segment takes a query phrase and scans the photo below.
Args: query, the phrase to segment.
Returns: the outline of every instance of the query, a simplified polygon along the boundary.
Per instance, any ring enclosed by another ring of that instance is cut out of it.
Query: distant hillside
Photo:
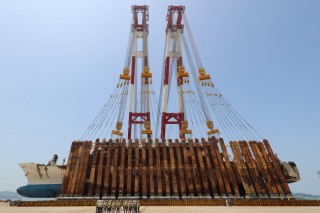
[[[5,199],[16,198],[20,198],[21,196],[15,192],[9,191],[3,191],[1,192],[0,193],[0,199]]]
[[[303,200],[320,200],[320,195],[313,195],[302,193],[294,193],[293,196],[298,199]]]

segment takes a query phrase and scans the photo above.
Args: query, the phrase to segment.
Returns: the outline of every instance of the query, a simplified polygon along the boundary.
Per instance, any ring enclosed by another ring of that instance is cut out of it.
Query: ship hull
[[[32,198],[54,198],[58,196],[60,194],[61,184],[35,184],[33,185],[28,185],[20,187],[17,189],[17,193],[22,196]]]
[[[17,189],[17,193],[24,197],[37,198],[53,198],[57,197],[60,193],[63,178],[65,174],[66,166],[52,166],[34,163],[20,163],[19,165],[24,172],[28,180],[28,184]]]

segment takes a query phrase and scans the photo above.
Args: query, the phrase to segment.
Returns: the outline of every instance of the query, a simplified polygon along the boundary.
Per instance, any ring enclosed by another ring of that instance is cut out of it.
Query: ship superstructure
[[[37,198],[53,198],[59,195],[62,183],[65,173],[66,169],[66,165],[56,165],[56,161],[55,163],[52,159],[47,165],[30,162],[31,163],[20,163],[19,165],[23,171],[28,180],[28,184],[17,189],[17,191],[21,196]]]

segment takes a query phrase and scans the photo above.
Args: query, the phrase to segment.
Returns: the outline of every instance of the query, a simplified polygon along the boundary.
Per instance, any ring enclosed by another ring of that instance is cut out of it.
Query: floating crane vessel
[[[301,178],[294,162],[285,163],[280,161],[268,142],[234,109],[214,84],[212,76],[203,65],[189,26],[184,6],[169,6],[166,18],[167,22],[162,74],[159,94],[154,90],[152,70],[149,65],[148,44],[149,24],[149,7],[134,5],[132,9],[132,21],[124,67],[112,93],[99,113],[79,140],[72,142],[68,160],[58,199],[83,199],[83,197],[127,199],[211,199],[228,197],[237,198],[293,198],[288,183],[297,181]]]

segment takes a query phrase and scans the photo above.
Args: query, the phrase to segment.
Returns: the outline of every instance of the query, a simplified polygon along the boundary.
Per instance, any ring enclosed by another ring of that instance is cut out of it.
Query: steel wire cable
[[[193,51],[195,54],[196,61],[199,67],[203,67],[202,64],[197,47],[195,44],[192,33],[191,34],[190,26],[187,19],[187,18],[185,14],[183,16],[183,20],[185,25],[186,31],[188,35],[190,41],[191,47],[193,50]],[[236,110],[236,112],[245,122],[253,131],[261,137],[264,138],[247,122],[246,121]],[[253,134],[250,132],[249,130],[250,134]],[[230,106],[234,109],[231,105]],[[238,116],[235,117],[238,118]],[[247,129],[246,126],[245,128]]]
[[[198,123],[199,118],[201,121],[201,119],[198,115],[195,109],[195,106],[194,101],[191,94],[190,95],[190,107],[192,111],[192,112],[194,115],[195,123],[197,130],[196,134],[193,135],[196,137],[198,137],[202,135],[202,133],[201,129],[204,129],[202,128],[201,128],[199,122]]]
[[[137,112],[137,107],[139,102],[138,95],[137,86],[138,84],[137,79],[138,81],[137,75],[138,77],[137,64],[136,62],[135,66],[135,70],[134,77],[135,81],[134,86],[134,107],[133,112]],[[136,125],[133,125],[133,135],[134,137],[132,138],[136,138],[137,134],[137,129]],[[136,52],[137,50],[137,44],[134,51]]]
[[[219,96],[219,101],[226,110],[230,115],[230,116],[234,118],[235,122],[238,124],[239,128],[240,128],[246,133],[244,133],[248,138],[249,139],[251,138],[252,140],[252,137],[255,138],[254,134],[251,133],[251,131],[249,131],[247,127],[239,118],[239,116],[238,116],[229,108],[230,104],[226,102],[225,102],[223,98]],[[213,88],[213,91],[216,93],[221,94],[220,92],[217,88]]]
[[[115,122],[114,121],[116,120],[117,114],[116,112],[118,112],[120,108],[118,107],[114,107],[113,111],[112,112],[104,126],[104,127],[101,131],[99,137],[106,129],[107,131],[106,130],[106,135],[109,133],[107,132],[109,129],[111,133],[112,132],[112,128],[113,128]],[[107,129],[110,119],[111,119],[110,125],[108,129]],[[111,135],[111,139],[113,137],[112,133]],[[116,105],[120,105],[120,100],[119,103]]]
[[[218,120],[223,127],[224,125],[225,130],[229,129],[227,130],[228,134],[230,134],[231,138],[238,138],[236,132],[235,134],[229,123],[224,117],[220,110],[216,105],[215,101],[210,99],[209,93],[206,88],[203,88],[205,93],[207,96],[209,103],[215,114]]]
[[[140,99],[139,97],[140,102],[138,106],[137,112],[146,112],[144,111],[145,97],[145,92],[144,94],[145,88],[143,83],[144,78],[141,78],[140,85]],[[141,126],[144,124],[140,125],[136,124],[138,125],[138,131],[139,141],[141,141],[142,137],[141,130],[142,132],[142,130]],[[142,121],[141,117],[138,117],[140,118],[136,118],[139,119],[141,121]]]
[[[155,102],[154,107],[155,118],[157,116],[158,118],[158,113],[160,113],[159,111],[159,107],[160,105],[158,101],[157,96],[155,92],[155,90],[152,84],[151,85],[154,95],[153,93],[154,104]],[[157,128],[157,120],[154,120],[155,124],[154,129]],[[157,135],[153,135],[156,137],[157,137]]]
[[[104,105],[98,114],[95,118],[94,120],[87,129],[82,135],[79,140],[81,141],[85,139],[87,136],[87,134],[89,134],[95,124],[95,122],[101,115],[102,114],[103,114],[108,107],[108,104],[107,103],[105,104]]]
[[[201,107],[203,112],[205,113],[207,120],[212,120],[207,106],[205,100],[203,93],[203,91],[200,84],[197,80],[196,73],[192,59],[192,56],[188,46],[187,40],[184,36],[183,39],[184,44],[188,59],[190,60],[188,60],[191,70],[192,76],[195,81],[194,83],[198,92],[201,103],[200,107]],[[196,55],[200,56],[199,55],[194,43],[192,35],[188,26],[187,27],[187,32],[190,41],[193,41],[192,46],[193,52],[196,52]],[[198,67],[202,67],[202,65],[201,61],[198,60]],[[224,123],[220,123],[224,130],[227,127],[223,127]],[[223,121],[222,120],[222,116],[220,120],[220,114],[217,114],[218,117],[219,115],[219,120]]]
[[[152,84],[151,83],[152,95],[151,93],[152,104],[151,109],[152,107],[152,112],[150,112],[150,113],[152,117],[153,122],[152,122],[153,124],[153,128],[151,129],[155,130],[156,126],[156,121],[155,117],[157,117],[154,115],[157,115],[157,107],[158,105],[156,95]]]
[[[195,46],[195,42],[193,38],[189,24],[189,23],[185,14],[182,15],[184,16],[182,16],[186,31],[188,35],[190,42],[191,47],[195,55],[195,60],[198,66],[199,67],[203,68],[200,56],[196,45]]]
[[[200,101],[201,105],[200,105],[204,114],[205,114],[206,120],[212,120],[209,112],[207,104],[206,104],[204,95],[203,95],[200,83],[197,78],[196,70],[194,65],[191,53],[186,39],[185,36],[183,36],[183,40],[185,52],[186,52],[190,69],[192,76],[194,86],[195,85]]]
[[[208,98],[209,97],[216,107],[221,114],[223,119],[225,119],[225,120],[231,131],[233,131],[236,137],[237,138],[241,139],[242,137],[241,138],[241,133],[238,132],[236,128],[234,128],[234,125],[226,114],[223,110],[219,103],[217,101],[215,97],[211,97],[209,94]],[[206,87],[206,92],[210,94],[210,92]]]
[[[202,120],[201,117],[200,115],[199,117],[199,113],[196,108],[195,102],[196,97],[195,97],[193,92],[194,92],[192,87],[188,83],[187,90],[189,92],[190,90],[190,93],[188,93],[187,92],[187,96],[189,99],[189,103],[191,110],[188,110],[192,112],[195,122],[196,126],[198,130],[199,135],[201,135],[202,131],[200,130],[204,128],[201,128],[198,121],[199,119]],[[197,136],[197,134],[194,134],[194,136]]]
[[[171,92],[170,94],[172,81],[172,76],[174,72],[173,69],[174,71],[174,66],[175,68],[177,63],[176,59],[171,60],[170,58],[170,63],[171,61],[169,71],[168,87],[168,94],[167,101],[171,100],[170,99],[170,98]],[[176,44],[174,40],[173,41],[173,51],[177,50],[176,49]]]
[[[95,138],[93,137],[97,137],[99,132],[101,129],[102,128],[103,128],[104,123],[109,114],[108,112],[104,117],[103,116],[100,122],[97,126],[97,128],[93,131],[91,132],[90,136],[89,136],[91,140]],[[110,111],[115,108],[114,106]]]
[[[222,117],[218,111],[213,105],[214,105],[210,100],[209,102],[210,107],[211,105],[211,109],[212,109],[214,114],[217,119],[218,123],[219,123],[222,130],[223,133],[224,131],[224,135],[230,137],[231,139],[235,139],[234,133],[232,133],[232,132],[225,122],[222,118]]]
[[[186,93],[187,90],[185,85],[183,83],[182,88],[182,92],[181,90],[183,98],[184,112],[184,120],[189,122],[188,123],[188,125],[190,120],[192,122],[190,122],[192,127],[194,127],[193,122],[193,117],[190,109],[189,109],[190,107],[188,93]],[[192,138],[193,133],[190,135]]]
[[[205,129],[205,123],[203,123],[207,120],[206,119],[203,114],[204,113],[199,113],[201,112],[201,108],[200,104],[198,100],[194,100],[195,104],[195,108],[196,108],[195,110],[198,114],[198,116],[202,122],[201,123],[202,128],[199,128],[203,130]],[[206,134],[205,130],[204,133]]]
[[[214,114],[217,119],[219,126],[220,126],[219,131],[224,137],[227,137],[231,139],[231,140],[235,140],[237,137],[233,131],[230,128],[223,118],[219,111],[213,106],[215,104],[210,102],[210,107],[211,105]]]
[[[254,133],[262,139],[263,139],[263,136],[255,129],[251,126],[249,122],[247,122],[237,110],[228,102],[226,98],[224,98],[224,96],[222,97],[224,101],[228,104],[229,108],[231,108],[233,112],[233,113],[237,114],[240,119],[251,129]]]
[[[230,111],[226,108],[225,104],[221,98],[219,93],[216,93],[219,91],[217,91],[213,88],[211,88],[214,93],[219,95],[219,97],[212,97],[214,98],[218,101],[217,102],[222,109],[223,110],[228,114],[228,118],[229,116],[234,123],[236,129],[237,127],[238,129],[238,131],[242,133],[244,137],[244,138],[241,139],[249,139],[251,138],[250,133],[247,132],[238,121]]]
[[[98,133],[101,127],[105,121],[108,116],[111,109],[113,108],[112,113],[114,113],[114,109],[118,107],[113,107],[113,105],[118,105],[120,101],[121,97],[120,94],[119,96],[117,92],[116,96],[116,99],[110,107],[110,109],[107,113],[106,112],[103,116],[95,129],[90,136],[91,140],[92,138],[92,137]]]
[[[157,138],[159,126],[160,124],[160,116],[162,109],[162,101],[164,81],[165,64],[166,56],[166,40],[164,46],[163,63],[161,77],[160,88],[159,101],[157,115],[157,119],[155,131],[154,139]],[[167,36],[166,39],[167,41]]]
[[[91,132],[87,137],[91,139],[92,137],[95,133],[99,127],[105,116],[107,116],[110,111],[111,110],[113,106],[117,101],[118,96],[117,96],[119,88],[117,87],[115,92],[112,95],[112,100],[111,104],[110,104],[108,109],[102,114],[101,115],[97,121],[96,122],[94,126],[96,128],[92,128]]]
[[[225,124],[220,115],[215,108],[216,107],[213,107],[211,102],[209,102],[210,107],[211,105],[211,111],[212,109],[214,116],[215,114],[215,117],[218,122],[220,128],[219,129],[225,134],[222,134],[231,138],[234,138],[234,135],[230,132],[228,126],[227,128],[227,124]]]
[[[199,54],[197,47],[195,44],[190,28],[188,21],[186,16],[184,14],[183,18],[185,19],[183,19],[186,26],[186,31],[190,42],[191,48],[193,51],[196,62],[199,65],[197,66],[203,68],[201,60]],[[222,111],[223,115],[225,114]]]
[[[107,104],[106,102],[103,107],[102,107],[100,111],[90,125],[87,129],[82,135],[79,140],[84,139],[87,137],[88,132],[90,132],[94,126],[97,120],[104,112],[104,111],[108,109],[109,105],[110,103],[111,105],[111,102],[113,98],[112,99],[112,94],[114,94],[117,88],[118,87],[115,87],[112,93],[107,100]]]
[[[123,89],[122,89],[120,102],[119,107],[118,120],[117,118],[118,122],[123,122],[124,114],[125,109],[127,100],[128,85],[129,84],[125,83],[125,85],[123,85]],[[126,82],[127,82],[128,81],[124,81]]]
[[[235,109],[224,97],[225,96],[222,96],[222,100],[226,103],[226,107],[230,109],[230,113],[231,111],[237,119],[238,117],[239,122],[243,123],[242,124],[246,129],[253,137],[255,139],[257,139],[255,135],[255,134],[261,138],[262,140],[263,138],[260,133],[253,128]],[[247,128],[252,128],[250,129],[254,132],[252,132]],[[214,88],[217,90],[218,93],[220,91],[216,88]]]
[[[129,37],[128,39],[127,50],[125,62],[124,66],[125,68],[129,68],[130,66],[132,54],[133,40],[133,38],[132,29],[130,29]]]
[[[150,123],[151,129],[153,132],[155,127],[155,122],[154,109],[154,105],[155,105],[153,100],[150,102],[150,121],[151,119]],[[150,98],[152,99],[154,98]]]
[[[199,65],[197,66],[203,68],[202,64],[197,47],[196,46],[191,32],[190,27],[188,23],[188,21],[185,15],[183,16],[183,20],[186,26],[186,31],[190,42],[191,48],[193,51],[196,62]],[[184,37],[184,41],[186,48],[186,50],[188,47],[187,42],[185,40],[186,40]],[[192,57],[190,53],[191,52],[187,50],[187,53],[187,54],[189,57],[190,58]],[[225,116],[225,113],[219,109],[219,110],[222,114],[220,115]],[[228,123],[233,126],[232,123],[231,124],[228,118]],[[212,106],[216,105],[214,104],[214,102]],[[195,73],[193,72],[192,72],[193,74]],[[237,134],[239,133],[234,133]],[[188,60],[190,61],[192,60]]]

